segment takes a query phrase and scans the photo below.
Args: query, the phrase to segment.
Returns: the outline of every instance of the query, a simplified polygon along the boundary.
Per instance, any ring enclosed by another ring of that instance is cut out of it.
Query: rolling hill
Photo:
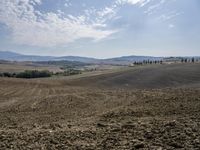
[[[169,149],[167,150],[182,149],[200,149],[199,139],[200,135],[200,76],[199,63],[187,63],[189,64],[152,65],[135,67],[131,67],[127,70],[119,70],[119,72],[106,73],[101,75],[82,77],[78,79],[60,78],[35,79],[31,80],[10,78],[0,78],[0,149],[42,149],[46,150],[65,149],[81,149],[86,150],[90,149],[107,150],[111,149],[120,150],[139,149],[156,150]]]
[[[174,87],[193,86],[200,85],[200,64],[198,63],[196,64],[181,64],[163,65],[147,66],[143,66],[135,68],[136,67],[116,72],[90,77],[86,77],[83,79],[78,79],[71,81],[66,81],[66,84],[72,85],[83,86],[89,86],[103,88],[115,88],[119,89],[123,88],[130,89],[146,89],[159,88]]]
[[[73,61],[85,63],[101,64],[105,64],[126,65],[131,63],[135,61],[152,60],[159,60],[164,59],[161,57],[141,56],[126,56],[113,58],[105,59],[98,59],[86,57],[72,56],[52,57],[54,56],[43,56],[29,55],[25,55],[12,52],[6,51],[0,51],[0,60],[15,61],[52,61]]]
[[[61,57],[45,56],[29,55],[25,55],[12,52],[6,51],[0,51],[0,60],[17,61],[62,61],[60,60],[73,61],[88,62],[92,62],[90,61],[95,59],[92,58],[81,57],[73,56],[67,56]]]

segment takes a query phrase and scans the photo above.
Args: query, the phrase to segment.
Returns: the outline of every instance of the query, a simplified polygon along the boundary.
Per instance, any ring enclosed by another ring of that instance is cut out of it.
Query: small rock
[[[51,133],[54,131],[50,130],[48,131]]]
[[[136,143],[135,142],[134,147],[137,149],[144,148],[145,144],[144,146],[144,143],[140,142]]]
[[[196,144],[200,144],[200,143],[199,139],[195,139],[194,142]]]
[[[97,127],[105,127],[108,126],[102,123],[97,123]]]
[[[153,138],[153,134],[149,131],[147,131],[144,136],[146,137],[144,138],[151,139]]]
[[[175,148],[183,148],[184,146],[178,143],[174,142],[169,145]]]
[[[177,122],[176,124],[176,120],[175,120],[168,122],[164,125],[167,126],[172,126],[170,127],[176,126]]]
[[[136,125],[134,124],[125,124],[121,126],[123,127],[121,128],[131,129],[136,127]]]

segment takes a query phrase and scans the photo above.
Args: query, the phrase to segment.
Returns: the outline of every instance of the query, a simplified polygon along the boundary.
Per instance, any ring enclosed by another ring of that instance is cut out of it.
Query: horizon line
[[[77,55],[55,55],[57,56],[53,55],[44,55],[30,54],[20,53],[22,52],[8,51],[10,50],[2,51],[0,49],[0,52],[8,52],[15,53],[20,55],[29,56],[44,57],[57,57],[55,58],[64,57],[81,57],[95,59],[110,59],[114,58],[127,57],[133,56],[140,57],[155,57],[159,58],[159,57],[163,58],[176,57],[176,58],[181,57],[200,57],[200,55],[181,55],[183,56],[179,55],[167,55],[163,56],[147,55],[136,55],[132,54],[128,55],[121,55],[110,57],[101,58],[89,56]]]

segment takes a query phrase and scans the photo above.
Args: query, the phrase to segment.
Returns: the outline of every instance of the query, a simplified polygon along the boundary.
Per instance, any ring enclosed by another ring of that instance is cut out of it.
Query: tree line
[[[40,71],[36,70],[26,70],[23,72],[16,73],[6,72],[0,73],[0,77],[8,77],[23,78],[39,78],[46,77],[50,77],[54,74],[53,73],[47,70]]]
[[[28,78],[26,79],[35,78],[41,78],[55,76],[53,75],[67,76],[79,74],[83,73],[79,70],[70,69],[68,70],[67,70],[63,72],[58,72],[54,73],[47,70],[37,71],[39,70],[26,70],[22,72],[16,73],[7,72],[3,72],[1,73],[0,71],[0,77],[5,77],[20,78]]]
[[[132,64],[137,65],[151,64],[161,64],[164,62],[161,60],[145,60],[141,61],[138,61],[140,62],[136,61]]]
[[[190,58],[182,58],[181,61],[182,63],[186,63],[190,62],[194,63],[199,61],[199,60],[194,58],[194,57]]]
[[[136,61],[132,64],[134,65],[138,65],[153,64],[162,64],[164,60],[145,60],[141,61]],[[191,57],[193,58],[178,58],[179,60],[178,59],[179,62],[184,63],[192,63],[199,62],[200,60],[199,58]],[[173,62],[173,60],[171,60],[172,62]],[[176,61],[174,61],[174,62],[178,62]]]

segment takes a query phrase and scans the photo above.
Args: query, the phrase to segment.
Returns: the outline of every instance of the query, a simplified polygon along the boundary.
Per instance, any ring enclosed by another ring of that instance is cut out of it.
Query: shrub
[[[26,70],[26,71],[16,74],[16,77],[19,78],[36,78],[47,77],[51,77],[52,75],[52,73],[46,70],[42,71],[34,70]]]
[[[12,73],[6,72],[4,72],[3,75],[3,77],[12,77]]]
[[[193,64],[195,61],[195,59],[193,57],[191,61],[192,61]]]

